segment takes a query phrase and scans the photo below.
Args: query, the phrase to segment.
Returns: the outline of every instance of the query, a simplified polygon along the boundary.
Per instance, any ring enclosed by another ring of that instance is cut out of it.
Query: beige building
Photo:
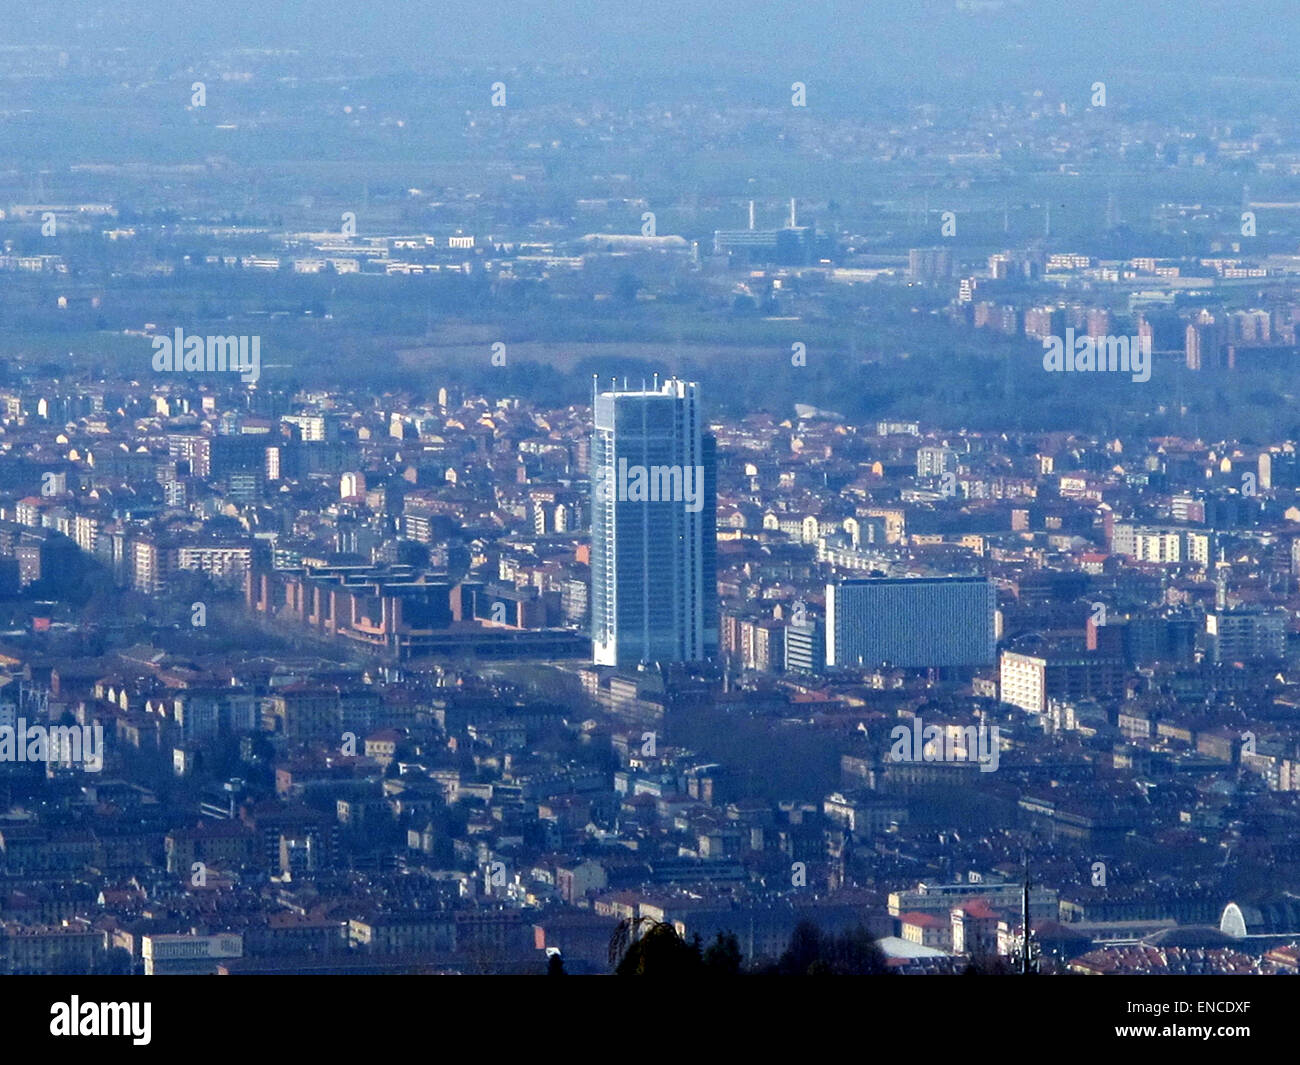
[[[900,919],[900,937],[909,942],[943,951],[952,951],[952,928],[951,921],[943,916],[935,914],[915,912],[902,915]]]

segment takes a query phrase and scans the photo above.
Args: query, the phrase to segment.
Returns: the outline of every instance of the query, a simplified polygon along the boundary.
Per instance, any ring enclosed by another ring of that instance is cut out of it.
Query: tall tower
[[[1024,874],[1022,894],[1022,942],[1021,975],[1027,975],[1034,971],[1032,967],[1031,941],[1032,933],[1030,910],[1030,880],[1028,856],[1026,851],[1024,855]]]
[[[657,374],[652,388],[599,390],[594,396],[594,430],[591,453],[592,503],[592,631],[594,663],[624,667],[638,664],[696,661],[717,655],[718,621],[716,582],[716,467],[714,438],[703,431],[697,384],[671,379],[660,385]]]

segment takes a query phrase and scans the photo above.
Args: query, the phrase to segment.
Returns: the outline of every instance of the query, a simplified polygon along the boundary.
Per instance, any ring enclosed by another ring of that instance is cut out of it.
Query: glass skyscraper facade
[[[699,661],[717,654],[718,618],[716,578],[716,463],[714,438],[703,431],[697,384],[672,379],[649,388],[599,390],[594,397],[594,428],[590,468],[592,483],[592,621],[593,661],[598,664],[626,667],[638,664]]]
[[[936,578],[871,578],[839,581],[827,585],[827,665],[872,668],[883,665],[904,668],[981,666],[994,662],[996,595],[993,585],[984,577],[940,577]]]

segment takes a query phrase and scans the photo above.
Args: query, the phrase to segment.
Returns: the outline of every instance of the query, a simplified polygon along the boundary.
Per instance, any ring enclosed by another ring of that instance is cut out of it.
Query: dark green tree
[[[703,974],[703,961],[700,941],[697,935],[689,944],[682,938],[673,925],[648,918],[641,917],[621,922],[615,930],[610,942],[610,961],[616,975],[690,976]]]
[[[641,287],[639,279],[629,271],[624,271],[617,279],[615,285],[615,297],[620,304],[629,305],[635,304],[637,300],[637,294]]]
[[[831,966],[836,973],[846,975],[873,975],[887,972],[886,957],[874,938],[866,928],[859,926],[836,937],[831,948]]]
[[[778,961],[778,973],[782,975],[806,975],[813,964],[822,958],[823,946],[821,931],[812,922],[804,920],[798,923],[793,931],[789,945]]]
[[[825,935],[810,921],[801,921],[793,931],[789,945],[775,966],[775,973],[782,975],[863,975],[882,974],[888,972],[885,956],[868,930],[860,926],[835,936]]]
[[[742,970],[742,955],[736,934],[730,932],[724,933],[718,932],[714,942],[703,953],[703,969],[710,975],[739,975]]]
[[[1013,965],[1008,959],[994,956],[976,956],[971,959],[965,968],[961,970],[961,975],[1010,975],[1016,971]]]

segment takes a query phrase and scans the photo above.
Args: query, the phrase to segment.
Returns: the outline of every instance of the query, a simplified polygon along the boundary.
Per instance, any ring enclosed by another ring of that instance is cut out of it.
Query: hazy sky
[[[259,46],[390,53],[407,63],[495,57],[503,63],[562,54],[588,57],[600,65],[632,64],[683,72],[712,67],[724,56],[732,69],[786,74],[796,69],[825,72],[948,70],[974,66],[987,78],[1029,68],[1106,69],[1234,72],[1243,68],[1291,77],[1300,43],[1300,2],[1293,0],[859,0],[499,0],[46,0],[6,13],[6,43],[122,44],[148,41],[160,49]]]

